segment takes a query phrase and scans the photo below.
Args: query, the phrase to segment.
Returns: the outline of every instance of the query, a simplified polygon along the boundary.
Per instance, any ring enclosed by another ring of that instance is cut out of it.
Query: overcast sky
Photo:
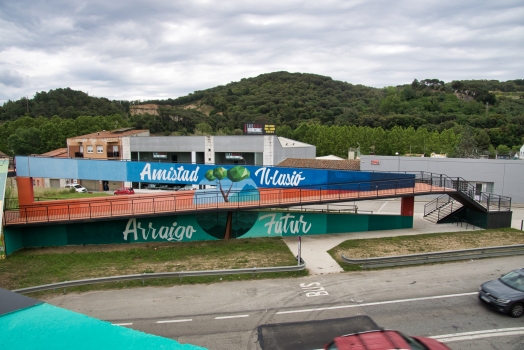
[[[93,96],[130,100],[175,98],[196,91],[271,72],[282,71],[320,74],[348,83],[379,87],[409,83],[415,79],[437,78],[446,82],[462,79],[496,79],[501,81],[524,78],[524,4],[522,0],[509,1],[413,0],[401,1],[383,0],[266,1],[120,0],[87,1],[77,0],[0,0],[0,103],[52,89],[68,87],[86,92]]]

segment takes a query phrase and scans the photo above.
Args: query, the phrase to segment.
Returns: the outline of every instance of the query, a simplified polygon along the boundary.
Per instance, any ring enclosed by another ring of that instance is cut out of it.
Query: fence
[[[72,201],[57,203],[45,203],[24,206],[16,210],[8,210],[4,212],[4,221],[5,225],[87,219],[169,213],[186,213],[196,211],[231,210],[260,208],[276,206],[289,206],[306,204],[325,203],[347,200],[370,199],[408,195],[450,192],[455,190],[425,183],[421,183],[412,178],[385,180],[351,183],[346,183],[305,188],[279,189],[265,189],[230,192],[227,198],[219,191],[215,190],[203,192],[187,191],[166,195],[146,196],[110,197],[94,198],[89,201]]]

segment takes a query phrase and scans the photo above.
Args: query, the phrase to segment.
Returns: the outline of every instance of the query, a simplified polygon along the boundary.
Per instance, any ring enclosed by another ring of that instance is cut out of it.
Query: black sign
[[[253,123],[244,123],[243,127],[243,131],[245,135],[258,135],[275,134],[276,128],[277,127],[273,124]]]

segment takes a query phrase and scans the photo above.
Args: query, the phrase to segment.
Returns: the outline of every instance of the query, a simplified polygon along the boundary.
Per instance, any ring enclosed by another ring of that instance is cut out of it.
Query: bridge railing
[[[83,200],[71,201],[58,201],[22,206],[17,210],[8,210],[4,212],[4,221],[6,225],[89,219],[167,213],[181,213],[199,210],[232,210],[263,207],[299,205],[304,204],[326,203],[344,200],[369,199],[416,194],[421,194],[453,192],[453,189],[434,185],[435,181],[429,176],[429,183],[417,184],[417,180],[411,176],[404,178],[362,182],[342,183],[329,185],[298,188],[262,189],[246,191],[231,191],[225,199],[220,191],[216,189],[203,192],[194,191],[176,192],[172,194],[147,196],[138,195],[111,197],[102,197],[87,201]]]

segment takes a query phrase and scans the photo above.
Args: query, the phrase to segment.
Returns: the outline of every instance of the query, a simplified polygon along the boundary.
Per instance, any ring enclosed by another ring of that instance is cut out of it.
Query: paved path
[[[422,214],[416,212],[418,208],[423,208],[423,203],[415,203],[415,213],[413,219],[413,228],[409,229],[390,230],[384,231],[358,232],[309,236],[302,236],[302,256],[311,275],[316,275],[332,273],[338,273],[343,271],[339,264],[326,252],[330,249],[349,239],[354,239],[418,235],[428,233],[465,231],[467,227],[454,224],[441,224],[437,225],[423,219]],[[371,202],[359,202],[359,207],[365,207],[365,204],[379,208],[388,208],[389,210],[383,210],[381,214],[389,213],[396,214],[400,213],[400,200],[382,201],[378,200]],[[512,227],[519,230],[524,219],[524,206],[512,207],[513,213]],[[298,255],[298,237],[285,237],[284,241],[287,245],[294,255]],[[469,225],[468,230],[473,229]],[[474,229],[478,230],[478,226]]]
[[[327,252],[329,250],[338,245],[342,242],[351,239],[358,239],[388,237],[423,234],[441,232],[447,232],[466,231],[466,227],[454,224],[434,224],[423,219],[421,213],[415,213],[414,219],[413,229],[402,229],[378,231],[366,232],[359,232],[340,234],[332,234],[309,236],[302,236],[302,243],[301,254],[302,258],[306,263],[306,267],[311,275],[335,273],[343,272],[343,270],[339,265]],[[298,255],[298,237],[285,237],[284,240],[294,255]],[[523,217],[524,209],[515,209],[514,217]],[[520,220],[513,219],[514,228],[520,228]],[[471,225],[467,230],[472,231]],[[518,222],[519,227],[515,227]]]

